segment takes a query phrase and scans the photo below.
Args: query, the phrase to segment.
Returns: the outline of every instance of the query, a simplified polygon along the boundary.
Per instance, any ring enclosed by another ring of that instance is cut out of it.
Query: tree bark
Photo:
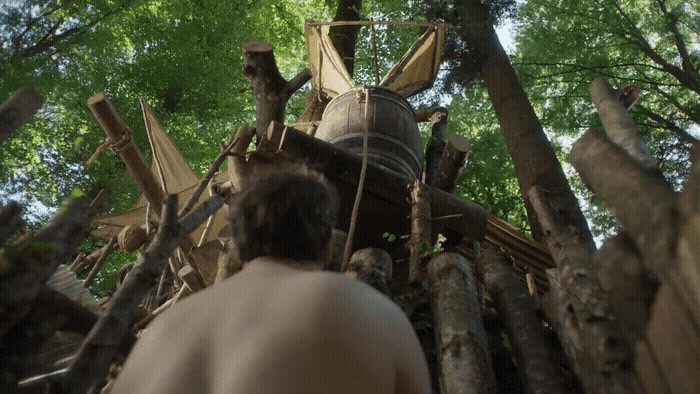
[[[249,182],[249,172],[246,163],[246,154],[249,146],[256,132],[254,128],[252,128],[247,125],[243,125],[238,128],[233,138],[236,142],[232,149],[232,154],[228,156],[228,163],[227,172],[234,191],[237,192],[243,190]]]
[[[223,199],[219,196],[214,196],[177,222],[177,195],[169,195],[164,207],[159,229],[154,240],[140,257],[132,270],[111,300],[107,309],[85,339],[64,377],[62,384],[63,391],[80,393],[98,389],[105,377],[122,341],[134,319],[134,312],[147,292],[155,285],[169,257],[180,242],[223,205]]]
[[[657,169],[645,170],[621,148],[597,131],[590,129],[572,146],[570,161],[579,173],[582,180],[598,194],[613,211],[625,230],[634,240],[637,247],[645,257],[646,267],[661,275],[670,267],[668,260],[673,254],[673,247],[675,240],[675,230],[673,222],[674,210],[673,190]]]
[[[106,259],[111,252],[116,249],[116,245],[117,237],[111,237],[106,247],[98,258],[84,282],[84,285],[87,289],[90,286],[102,267]]]
[[[364,248],[354,252],[348,264],[341,269],[343,273],[351,277],[362,281],[375,288],[387,296],[391,296],[390,288],[392,276],[393,262],[389,254],[384,250],[377,248]]]
[[[635,123],[627,109],[619,99],[617,91],[604,79],[596,79],[591,82],[590,92],[593,103],[597,109],[605,130],[610,139],[623,149],[633,158],[639,162],[646,168],[654,168],[657,166],[655,160],[649,151]]]
[[[432,254],[430,250],[432,239],[432,229],[430,203],[425,191],[425,185],[416,179],[410,186],[409,193],[411,200],[411,235],[407,245],[410,252],[409,259],[409,283],[416,283],[421,282],[425,277],[426,273],[425,268],[429,259]]]
[[[549,141],[544,133],[541,125],[498,38],[492,25],[488,7],[479,0],[458,0],[457,14],[460,19],[458,31],[467,44],[467,61],[473,62],[476,58],[481,67],[481,74],[486,85],[513,161],[521,193],[524,197],[532,186],[537,185],[547,190],[556,190],[562,193],[563,208],[567,211],[582,237],[593,242],[588,226],[578,204],[578,200],[572,192],[561,166]],[[531,206],[526,199],[525,204],[533,236],[538,241],[542,241],[543,233]]]
[[[265,131],[271,121],[284,122],[284,116],[287,102],[292,94],[310,80],[311,76],[310,71],[306,69],[299,73],[296,77],[289,81],[284,80],[277,67],[272,46],[266,42],[255,40],[244,41],[242,47],[244,62],[243,70],[251,85],[256,105],[256,129],[259,136]]]
[[[43,104],[44,98],[32,89],[23,88],[17,90],[10,98],[0,104],[0,145],[6,140],[23,125],[30,120],[32,116],[36,113]]]
[[[557,361],[545,332],[541,319],[537,315],[532,298],[523,286],[510,261],[503,253],[492,250],[486,250],[477,262],[477,273],[485,286],[486,290],[493,300],[496,308],[504,324],[514,351],[520,377],[526,392],[531,393],[560,393],[567,392],[561,380],[557,365]]]
[[[592,257],[596,247],[589,243],[580,235],[568,216],[562,215],[558,205],[560,194],[550,195],[537,186],[533,186],[527,196],[536,213],[544,232],[547,244],[558,267],[547,271],[550,287],[549,297],[554,310],[548,310],[550,318],[558,332],[564,348],[581,380],[588,391],[618,392],[626,392],[630,390],[632,357],[632,344],[624,340],[619,324],[612,312],[612,307],[606,294],[602,289],[592,265]]]
[[[459,135],[453,135],[448,138],[445,148],[440,158],[436,176],[432,185],[437,188],[445,191],[449,193],[453,192],[459,180],[468,157],[470,149],[470,145],[467,139]]]
[[[649,312],[659,285],[658,280],[651,276],[645,271],[642,258],[635,246],[633,241],[626,233],[620,233],[606,240],[600,250],[596,252],[593,258],[593,265],[602,288],[607,292],[613,312],[619,322],[622,334],[628,343],[633,344],[644,338],[649,316]]]
[[[454,253],[442,253],[433,257],[428,264],[428,276],[431,293],[438,356],[441,374],[440,379],[441,393],[486,393],[493,392],[495,383],[487,339],[476,291],[469,264],[461,255]]]

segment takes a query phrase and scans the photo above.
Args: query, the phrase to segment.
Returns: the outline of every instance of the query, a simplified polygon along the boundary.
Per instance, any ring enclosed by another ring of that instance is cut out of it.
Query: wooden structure
[[[75,318],[72,325],[55,323],[21,343],[32,355],[39,350],[28,342],[45,341],[55,330],[67,327],[86,336],[67,369],[35,380],[52,382],[56,391],[81,392],[102,388],[116,354],[127,354],[133,339],[128,330],[144,328],[162,309],[235,273],[239,266],[228,256],[222,196],[246,187],[248,176],[299,161],[324,173],[341,195],[337,230],[356,254],[343,266],[338,245],[334,245],[334,268],[369,282],[402,305],[414,323],[430,362],[436,391],[451,393],[470,391],[490,392],[498,388],[497,347],[491,338],[507,333],[517,366],[523,390],[530,392],[558,392],[584,389],[590,392],[700,392],[696,376],[700,357],[700,248],[700,147],[696,147],[686,191],[676,196],[641,147],[632,120],[607,83],[595,81],[591,92],[611,139],[590,130],[575,144],[570,158],[586,182],[614,208],[625,230],[598,250],[581,237],[558,208],[557,192],[534,187],[526,194],[545,233],[546,246],[523,237],[518,229],[488,213],[479,205],[451,194],[468,156],[470,142],[458,137],[445,138],[447,112],[443,109],[415,112],[403,98],[429,87],[437,73],[445,25],[434,23],[377,87],[356,87],[320,24],[309,22],[306,28],[311,69],[284,83],[275,64],[271,46],[260,42],[244,42],[246,72],[256,93],[257,128],[243,126],[224,144],[205,177],[197,178],[145,102],[141,104],[155,162],[148,166],[104,93],[89,98],[88,104],[144,193],[131,211],[96,219],[103,227],[97,233],[112,239],[109,245],[92,256],[79,256],[71,268],[76,271],[89,259],[95,273],[115,244],[127,249],[142,247],[142,255],[99,317],[44,285],[60,262],[73,257],[73,250],[87,224],[90,211],[84,201],[74,201],[28,244],[21,240],[2,256],[10,269],[0,274],[0,339],[14,353],[3,356],[2,382],[10,387],[23,377],[22,350],[7,344],[9,336],[53,317],[36,303],[60,306],[61,313]],[[308,80],[332,99],[319,125],[284,125],[281,121],[288,96]],[[135,312],[147,292],[160,293],[171,285],[177,294],[135,321]],[[0,240],[6,240],[19,226],[17,206],[0,208]],[[433,134],[425,150],[417,143],[417,121],[431,121]],[[156,237],[146,248],[143,244],[153,222],[160,222]],[[225,157],[232,154],[227,174],[215,174]],[[253,153],[245,149],[256,133],[261,141]],[[41,242],[59,245],[55,253],[42,252]],[[566,355],[555,346],[554,332],[542,323],[555,328]],[[397,113],[401,122],[389,122],[381,116]],[[386,234],[408,238],[407,244],[390,240]],[[542,311],[536,302],[537,293],[544,294]],[[212,182],[210,199],[201,195]],[[483,323],[490,319],[500,321],[501,327]],[[166,281],[168,272],[182,283]],[[436,247],[439,238],[447,254]],[[484,289],[492,301],[484,302]],[[32,266],[24,270],[21,260]],[[608,160],[615,168],[602,166]]]

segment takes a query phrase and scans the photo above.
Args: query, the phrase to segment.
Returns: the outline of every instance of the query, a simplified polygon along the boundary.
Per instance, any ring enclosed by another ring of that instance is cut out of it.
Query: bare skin
[[[114,386],[112,393],[430,393],[431,389],[427,365],[417,338],[407,318],[399,308],[381,293],[362,283],[335,273],[307,270],[315,266],[262,257],[255,259],[245,265],[242,271],[219,284],[188,297],[165,312],[155,320],[133,350]]]

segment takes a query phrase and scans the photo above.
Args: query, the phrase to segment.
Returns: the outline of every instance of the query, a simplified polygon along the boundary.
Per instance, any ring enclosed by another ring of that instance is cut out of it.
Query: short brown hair
[[[297,168],[292,170],[279,171],[255,181],[243,191],[234,196],[229,203],[229,217],[233,241],[240,259],[245,262],[261,256],[302,260],[314,260],[318,259],[330,236],[337,219],[337,193],[321,174],[306,168]]]

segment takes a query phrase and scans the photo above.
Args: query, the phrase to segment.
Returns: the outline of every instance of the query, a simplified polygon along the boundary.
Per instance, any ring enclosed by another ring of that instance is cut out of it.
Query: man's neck
[[[261,265],[265,265],[269,264],[282,266],[304,271],[322,271],[325,265],[317,260],[299,260],[288,258],[279,258],[267,256],[260,256],[244,264],[244,266]]]

